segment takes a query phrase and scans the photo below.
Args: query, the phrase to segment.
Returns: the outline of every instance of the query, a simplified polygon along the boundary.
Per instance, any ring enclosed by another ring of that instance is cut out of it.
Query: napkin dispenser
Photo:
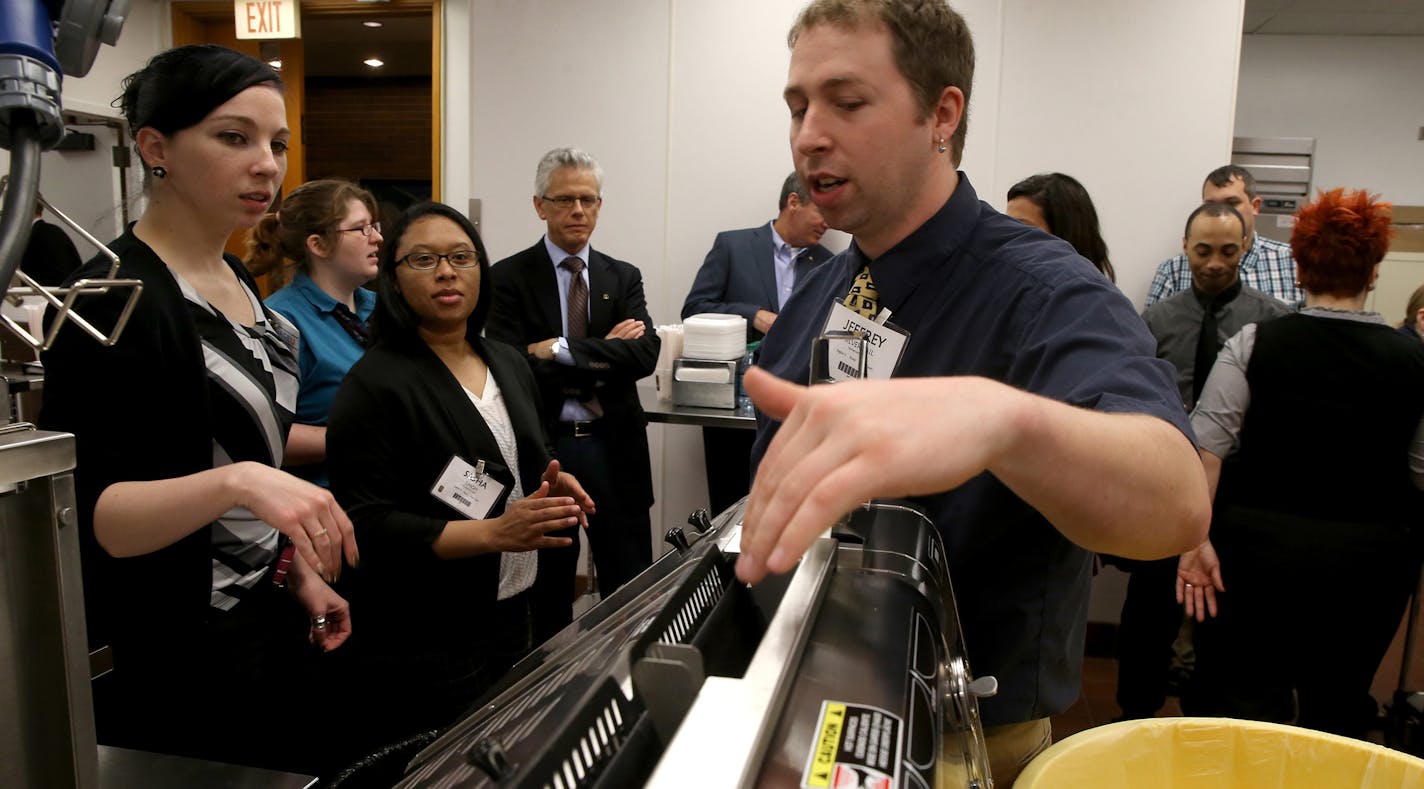
[[[680,358],[674,360],[672,374],[672,397],[674,405],[695,407],[736,409],[736,385],[738,361],[707,360]]]

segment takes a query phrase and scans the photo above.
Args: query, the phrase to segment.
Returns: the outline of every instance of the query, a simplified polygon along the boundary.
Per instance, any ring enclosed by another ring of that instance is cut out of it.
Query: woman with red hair
[[[1177,596],[1200,622],[1195,634],[1197,669],[1181,704],[1188,715],[1215,715],[1284,722],[1361,738],[1374,723],[1379,709],[1369,693],[1371,681],[1401,619],[1420,567],[1419,521],[1424,497],[1424,346],[1400,335],[1377,313],[1364,311],[1389,241],[1390,206],[1363,191],[1326,191],[1298,213],[1291,243],[1307,305],[1300,312],[1246,327],[1227,343],[1213,368],[1192,420],[1215,503],[1209,540],[1180,559]]]

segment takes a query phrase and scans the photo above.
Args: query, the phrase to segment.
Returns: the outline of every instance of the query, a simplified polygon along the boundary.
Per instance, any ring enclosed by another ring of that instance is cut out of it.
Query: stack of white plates
[[[687,317],[683,323],[683,358],[714,360],[736,360],[742,358],[746,351],[746,319],[738,315],[706,313]]]

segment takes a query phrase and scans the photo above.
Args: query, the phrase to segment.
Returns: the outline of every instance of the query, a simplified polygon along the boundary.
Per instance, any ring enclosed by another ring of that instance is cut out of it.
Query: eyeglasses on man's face
[[[552,203],[561,211],[571,210],[577,204],[581,204],[587,211],[598,208],[602,200],[601,196],[593,195],[560,195],[554,196],[544,195],[539,198],[547,203]]]
[[[369,238],[372,234],[381,232],[381,226],[379,222],[372,223],[350,228],[338,228],[338,232],[358,232],[364,237]]]
[[[415,270],[431,270],[436,268],[441,260],[447,261],[453,268],[460,269],[474,268],[480,264],[477,253],[472,250],[456,250],[446,254],[439,254],[431,252],[413,252],[397,260],[397,265],[403,263]]]

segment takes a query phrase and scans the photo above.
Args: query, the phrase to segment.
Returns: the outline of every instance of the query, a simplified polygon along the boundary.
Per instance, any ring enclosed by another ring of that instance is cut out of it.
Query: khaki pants
[[[985,731],[985,741],[990,763],[990,774],[994,789],[1009,789],[1022,771],[1035,756],[1048,748],[1052,740],[1050,719],[1045,718],[1026,722],[987,727]],[[952,735],[944,737],[937,778],[937,789],[965,789],[968,780],[958,738]]]

